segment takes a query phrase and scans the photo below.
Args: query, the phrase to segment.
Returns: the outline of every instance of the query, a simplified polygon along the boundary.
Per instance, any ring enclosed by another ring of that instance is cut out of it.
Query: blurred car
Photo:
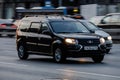
[[[11,37],[15,36],[15,34],[17,26],[14,24],[13,25],[13,20],[7,19],[0,19],[0,36],[6,35],[7,36]]]
[[[110,14],[106,14],[99,22],[100,23],[95,24],[99,27],[102,28],[108,32],[112,37],[114,42],[119,41],[120,41],[120,13],[108,13]],[[96,21],[97,21],[97,20],[96,19]]]
[[[109,53],[111,48],[112,48],[112,43],[113,45],[112,38],[107,32],[106,32],[101,28],[98,27],[92,23],[86,20],[78,20],[84,25],[85,25],[88,30],[92,33],[98,34],[99,35],[103,37],[104,37],[104,38],[106,42],[105,43],[107,48],[106,49],[106,53]]]
[[[89,20],[98,26],[101,27],[114,26],[115,27],[120,26],[120,13],[110,13],[104,16],[100,16],[95,18],[96,17],[94,17]]]
[[[101,21],[104,16],[95,16],[91,18],[88,20],[96,25],[98,25]]]
[[[106,15],[104,16],[106,17],[103,17],[98,25],[99,26],[104,26],[105,27],[110,26],[114,26],[115,27],[120,26],[120,13],[111,13]]]
[[[19,26],[21,20],[19,19],[17,20],[16,20],[12,23],[15,25],[17,26],[15,27]]]

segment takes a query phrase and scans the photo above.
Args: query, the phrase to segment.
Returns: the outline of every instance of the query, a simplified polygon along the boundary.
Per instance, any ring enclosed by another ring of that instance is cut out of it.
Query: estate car
[[[65,61],[67,57],[88,57],[92,58],[94,62],[102,62],[102,61],[104,58],[106,47],[104,43],[105,43],[105,39],[100,36],[90,33],[88,29],[83,26],[80,22],[75,20],[71,18],[60,16],[38,16],[36,17],[26,17],[22,19],[16,31],[16,46],[17,44],[18,57],[21,59],[27,59],[30,53],[31,54],[36,54],[52,56],[56,62],[63,62]]]

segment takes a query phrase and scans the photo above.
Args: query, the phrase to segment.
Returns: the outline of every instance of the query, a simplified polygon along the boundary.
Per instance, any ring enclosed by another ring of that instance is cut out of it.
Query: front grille
[[[100,43],[99,39],[80,39],[78,40],[79,44],[87,46],[96,45],[100,44]]]

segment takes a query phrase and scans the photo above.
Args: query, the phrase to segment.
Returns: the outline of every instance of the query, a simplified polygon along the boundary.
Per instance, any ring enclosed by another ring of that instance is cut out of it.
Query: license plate
[[[84,50],[98,50],[98,47],[96,46],[86,46],[85,45]]]

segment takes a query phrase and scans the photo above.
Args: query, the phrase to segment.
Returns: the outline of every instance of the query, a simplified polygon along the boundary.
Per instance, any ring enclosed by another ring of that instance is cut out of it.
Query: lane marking
[[[15,57],[11,56],[0,56],[0,59],[17,59],[15,55]]]
[[[57,69],[57,70],[66,72],[70,72],[82,74],[90,75],[97,76],[108,77],[112,78],[116,78],[120,79],[120,76],[109,75],[96,73],[85,72],[81,72],[70,70],[61,69]]]
[[[25,67],[29,65],[27,65],[15,63],[11,63],[5,62],[0,62],[0,64],[8,65],[9,67],[9,65],[12,66],[24,66]]]

